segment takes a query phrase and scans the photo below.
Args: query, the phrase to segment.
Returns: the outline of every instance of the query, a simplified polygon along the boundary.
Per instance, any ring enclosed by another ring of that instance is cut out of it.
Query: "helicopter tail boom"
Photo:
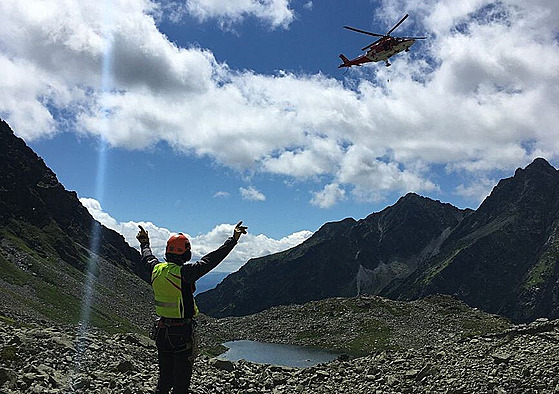
[[[338,56],[342,59],[343,63],[342,64],[338,66],[338,68],[347,67],[351,67],[352,64],[351,64],[349,59],[342,54],[341,54]]]

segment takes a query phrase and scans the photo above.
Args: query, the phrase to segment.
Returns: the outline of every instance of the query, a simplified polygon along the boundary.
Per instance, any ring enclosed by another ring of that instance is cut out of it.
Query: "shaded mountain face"
[[[537,159],[524,169],[518,169],[513,177],[501,180],[491,193],[476,211],[464,219],[451,233],[441,246],[441,252],[421,266],[400,285],[384,290],[384,295],[400,299],[411,299],[434,293],[453,294],[469,304],[493,313],[503,314],[516,321],[526,321],[542,316],[559,317],[559,172],[543,159]]]
[[[88,265],[93,268],[94,283],[99,286],[93,317],[100,323],[111,325],[120,317],[111,315],[110,309],[120,307],[127,309],[125,300],[134,294],[141,299],[137,292],[147,293],[147,271],[135,263],[139,261],[139,253],[127,244],[121,235],[99,224],[80,203],[75,192],[66,191],[55,175],[35,153],[20,138],[16,137],[5,121],[0,121],[0,269],[1,273],[0,286],[4,293],[0,308],[16,315],[32,315],[49,319],[74,321],[78,318]],[[94,230],[99,233],[99,249],[94,256],[90,249]],[[96,264],[87,264],[94,258]]]
[[[377,294],[388,284],[401,281],[409,275],[423,262],[436,252],[449,233],[469,212],[410,193],[399,200],[395,205],[373,214],[362,220],[346,219],[339,222],[327,223],[302,244],[284,252],[251,260],[238,271],[230,275],[215,289],[198,295],[197,302],[203,312],[213,316],[245,315],[261,311],[275,305],[298,303],[338,296],[354,296],[361,293]]]
[[[437,293],[453,295],[473,306],[494,313],[502,314],[516,321],[528,321],[543,316],[553,318],[559,317],[559,172],[543,159],[537,159],[524,169],[518,169],[513,177],[501,180],[477,210],[463,210],[413,194],[405,195],[394,205],[358,221],[351,219],[325,225],[303,244],[282,253],[251,260],[237,272],[229,276],[215,289],[199,295],[197,301],[204,312],[214,316],[245,315],[260,311],[274,305],[300,303],[335,296],[353,296],[360,293],[378,294],[399,300],[411,300]]]

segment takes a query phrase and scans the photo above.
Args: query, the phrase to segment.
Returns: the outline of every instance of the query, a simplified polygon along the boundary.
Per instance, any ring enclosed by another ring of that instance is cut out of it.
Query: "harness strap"
[[[182,319],[174,321],[169,319],[161,318],[157,321],[157,327],[160,328],[167,328],[173,326],[181,326],[189,324],[192,324],[194,321],[191,319]]]

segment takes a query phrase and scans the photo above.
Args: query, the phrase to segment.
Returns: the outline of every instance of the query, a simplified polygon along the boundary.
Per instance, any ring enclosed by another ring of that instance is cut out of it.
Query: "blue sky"
[[[75,190],[93,215],[104,224],[122,233],[133,246],[138,222],[147,226],[159,254],[170,232],[184,231],[193,238],[195,257],[210,251],[223,241],[237,221],[243,219],[251,232],[219,270],[232,271],[251,258],[282,250],[305,240],[325,222],[351,217],[358,219],[394,203],[399,197],[411,191],[464,208],[476,208],[500,178],[507,177],[539,156],[559,167],[559,43],[559,6],[555,0],[520,1],[465,0],[458,3],[444,0],[321,1],[271,0],[191,0],[152,2],[147,0],[64,1],[58,2],[2,0],[0,10],[10,16],[0,28],[0,115],[51,167],[68,190]],[[351,58],[358,56],[371,37],[344,30],[344,24],[384,34],[407,12],[411,16],[392,34],[428,36],[413,46],[411,52],[395,55],[389,68],[380,63],[344,70],[337,69],[340,52]]]

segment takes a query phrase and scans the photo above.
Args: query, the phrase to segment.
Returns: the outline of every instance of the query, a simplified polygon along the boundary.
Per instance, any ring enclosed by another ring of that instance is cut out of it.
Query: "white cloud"
[[[337,184],[329,184],[324,187],[323,191],[315,192],[311,200],[311,204],[317,206],[321,208],[329,208],[336,204],[339,201],[345,199],[345,191]]]
[[[308,140],[307,145],[294,150],[285,150],[275,157],[266,157],[262,160],[265,169],[272,173],[292,176],[298,178],[305,178],[313,176],[331,173],[335,171],[344,154],[343,149],[336,140],[317,136]]]
[[[230,196],[230,193],[225,191],[218,191],[212,196],[215,198],[226,198]]]
[[[247,17],[254,17],[264,22],[269,24],[271,28],[287,28],[294,19],[294,15],[293,11],[289,6],[290,0],[237,0],[233,1],[211,0],[186,0],[185,11],[202,21],[210,19],[217,19],[223,27],[229,27],[234,24],[240,23]]]
[[[479,204],[490,194],[492,190],[495,186],[497,182],[493,179],[481,178],[474,181],[467,185],[461,184],[457,186],[454,192],[456,194],[466,198],[467,199],[472,200]]]
[[[359,200],[370,201],[380,200],[384,193],[391,191],[398,191],[404,194],[411,191],[431,191],[437,188],[435,184],[422,178],[418,175],[408,170],[399,168],[398,164],[394,162],[387,162],[376,159],[377,156],[373,152],[366,148],[357,146],[353,146],[348,150],[341,163],[337,177],[339,181],[345,184],[355,185],[353,193]]]
[[[80,200],[94,218],[107,227],[114,230],[123,235],[126,240],[130,245],[139,249],[136,237],[140,225],[148,232],[150,239],[150,245],[153,252],[159,259],[163,259],[167,240],[174,232],[180,231],[189,237],[192,245],[193,261],[218,248],[226,239],[232,235],[235,224],[219,224],[206,234],[191,236],[182,229],[175,231],[159,227],[152,222],[138,221],[119,222],[102,209],[101,205],[97,200],[90,198],[80,198]],[[264,256],[289,249],[301,243],[310,237],[313,233],[307,230],[298,231],[280,239],[274,239],[262,234],[255,235],[251,233],[249,228],[248,234],[242,236],[238,244],[231,253],[215,270],[223,272],[234,272],[250,259]]]
[[[0,13],[11,16],[0,25],[0,69],[2,73],[0,111],[20,136],[31,139],[53,134],[59,125],[52,114],[61,111],[71,114],[79,131],[103,137],[110,145],[132,149],[152,147],[162,140],[185,154],[206,155],[231,168],[266,172],[296,178],[310,178],[330,184],[312,200],[317,206],[338,202],[345,189],[358,199],[375,199],[390,191],[427,191],[438,189],[429,169],[441,163],[451,172],[459,171],[486,176],[493,170],[513,169],[540,155],[550,160],[559,158],[559,101],[559,45],[557,41],[559,8],[554,0],[540,0],[535,2],[471,0],[458,3],[445,0],[384,0],[382,10],[387,29],[400,19],[404,8],[411,14],[405,28],[430,37],[412,50],[413,56],[399,54],[389,70],[375,65],[348,72],[346,84],[322,75],[299,75],[284,73],[263,76],[250,71],[232,70],[217,61],[208,49],[178,47],[158,30],[153,15],[159,11],[148,0],[114,0],[109,16],[102,2],[77,1],[53,2],[7,0],[0,2]],[[198,0],[185,3],[202,19],[221,18],[236,22],[249,15],[264,20],[277,27],[291,23],[289,1],[252,1],[224,2]]]
[[[251,186],[247,188],[240,187],[239,190],[243,199],[247,200],[256,201],[264,201],[266,200],[266,196],[262,193]]]

